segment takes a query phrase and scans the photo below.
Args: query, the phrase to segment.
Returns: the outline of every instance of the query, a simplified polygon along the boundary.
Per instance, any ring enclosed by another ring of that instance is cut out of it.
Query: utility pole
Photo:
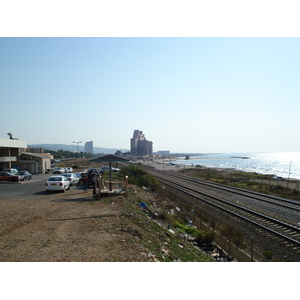
[[[291,169],[292,161],[290,161],[289,172],[287,184],[287,188],[289,188],[289,184]]]

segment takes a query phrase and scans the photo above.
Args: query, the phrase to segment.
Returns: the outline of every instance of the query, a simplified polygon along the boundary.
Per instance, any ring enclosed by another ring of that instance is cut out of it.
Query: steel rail
[[[175,177],[184,179],[207,186],[213,187],[222,190],[246,197],[256,200],[261,201],[293,210],[300,211],[300,206],[300,202],[273,196],[251,191],[246,190],[217,183],[211,182],[209,181],[196,178],[190,176],[175,174],[172,173],[172,176]],[[152,172],[154,176],[156,174],[154,173],[167,174],[171,174],[157,170],[155,171],[149,171]],[[278,201],[285,202],[283,203],[278,203],[265,199],[261,199],[266,198]],[[291,206],[284,203],[288,203],[299,206],[299,207]],[[256,196],[263,197],[261,198],[255,197]]]
[[[251,210],[230,202],[217,197],[213,196],[185,186],[165,178],[161,178],[160,176],[157,176],[161,182],[170,186],[189,195],[198,199],[199,200],[203,201],[208,204],[218,208],[231,214],[235,216],[262,228],[293,243],[300,246],[300,241],[294,239],[283,234],[268,227],[241,215],[221,206],[204,199],[190,192],[192,191],[205,196],[226,204],[261,218],[270,222],[272,222],[281,226],[286,227],[290,230],[293,230],[300,233],[300,228],[294,226],[262,214]]]

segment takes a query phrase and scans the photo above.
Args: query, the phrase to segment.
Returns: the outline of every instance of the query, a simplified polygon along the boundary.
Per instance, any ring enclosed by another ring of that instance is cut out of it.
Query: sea
[[[249,172],[253,172],[261,174],[270,174],[278,177],[294,179],[300,179],[300,152],[274,152],[272,153],[225,153],[203,154],[189,157],[189,159],[185,159],[185,157],[181,157],[173,161],[175,164],[194,165],[200,165],[205,167],[214,168],[234,169]]]

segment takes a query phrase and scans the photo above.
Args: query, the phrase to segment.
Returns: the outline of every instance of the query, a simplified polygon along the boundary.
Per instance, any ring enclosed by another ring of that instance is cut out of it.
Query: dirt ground
[[[80,190],[71,190],[64,193],[57,193],[49,195],[48,199],[35,199],[31,201],[22,201],[14,199],[0,203],[0,262],[42,262],[85,261],[89,262],[98,261],[119,261],[155,261],[148,251],[135,241],[135,232],[138,232],[135,224],[131,223],[127,216],[128,210],[125,201],[131,201],[122,196],[107,197],[99,201],[93,201],[92,189],[85,193]]]
[[[157,197],[153,194],[134,186],[129,186],[129,196],[120,195],[103,197],[99,200],[93,199],[92,188],[85,194],[82,189],[72,189],[63,193],[41,193],[32,200],[17,198],[4,199],[0,200],[0,262],[147,262],[170,261],[213,261],[210,257],[194,247],[178,234],[170,233],[163,224],[153,220],[145,212],[141,210],[138,204],[144,201],[150,203],[157,201]]]
[[[138,187],[129,185],[130,191],[128,197],[120,196],[111,196],[93,200],[92,188],[85,194],[81,188],[71,189],[63,193],[54,193],[35,195],[32,200],[20,198],[0,199],[0,262],[146,262],[169,261],[212,261],[210,258],[188,244],[179,236],[171,236],[165,228],[152,220],[137,207],[139,202],[144,201],[149,203],[157,201],[156,196]],[[99,168],[99,164],[91,162],[87,159],[79,159],[81,169],[92,167]],[[75,161],[62,162],[62,166],[72,166]]]

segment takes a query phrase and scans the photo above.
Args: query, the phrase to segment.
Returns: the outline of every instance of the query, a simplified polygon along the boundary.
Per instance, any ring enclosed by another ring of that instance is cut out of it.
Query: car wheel
[[[64,185],[62,192],[64,193],[66,189],[65,190],[65,186]]]

